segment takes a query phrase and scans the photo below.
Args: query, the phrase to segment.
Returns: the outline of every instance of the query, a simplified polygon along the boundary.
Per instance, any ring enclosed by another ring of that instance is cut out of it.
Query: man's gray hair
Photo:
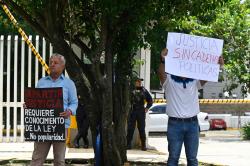
[[[59,57],[64,65],[66,64],[66,61],[63,55],[57,53],[53,53],[50,58],[57,57]]]

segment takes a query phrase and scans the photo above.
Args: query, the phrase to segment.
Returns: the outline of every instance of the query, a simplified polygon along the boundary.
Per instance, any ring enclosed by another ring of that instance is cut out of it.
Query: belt
[[[194,117],[186,118],[181,118],[173,117],[169,117],[169,120],[178,121],[185,121],[186,122],[197,121],[197,116],[192,116]]]

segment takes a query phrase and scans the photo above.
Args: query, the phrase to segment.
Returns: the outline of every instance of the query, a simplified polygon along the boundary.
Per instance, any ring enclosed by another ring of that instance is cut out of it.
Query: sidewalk
[[[32,153],[33,149],[33,143],[27,142],[23,142],[25,143],[0,143],[0,162],[13,160],[11,161],[13,162],[18,161],[22,161],[26,162],[31,160]],[[166,163],[167,155],[164,153],[159,152],[155,150],[142,151],[138,149],[134,149],[132,150],[128,150],[127,155],[129,161],[132,162],[138,162],[162,163]],[[67,148],[66,151],[66,159],[75,160],[84,160],[93,159],[94,157],[94,153],[92,148],[86,149],[81,148],[77,149],[73,148]],[[49,160],[53,159],[53,148],[51,148],[47,158]]]
[[[249,151],[250,147],[250,141],[248,140],[242,140],[239,130],[229,130],[225,131],[222,130],[218,131],[210,131],[206,132],[206,137],[201,138],[200,141],[200,145],[199,149],[198,156],[199,161],[202,161],[208,163],[215,163],[219,165],[240,166],[249,166],[250,164],[250,155]]]
[[[198,157],[199,162],[212,164],[222,166],[250,166],[250,155],[249,151],[250,147],[250,141],[245,141],[241,139],[239,130],[229,130],[225,131],[221,130],[219,131],[211,131],[201,132],[204,136],[200,137],[200,141],[198,153]],[[153,136],[149,140],[149,144],[155,146],[158,152],[167,153],[167,142],[166,137]],[[183,146],[180,158],[185,163],[185,150]]]

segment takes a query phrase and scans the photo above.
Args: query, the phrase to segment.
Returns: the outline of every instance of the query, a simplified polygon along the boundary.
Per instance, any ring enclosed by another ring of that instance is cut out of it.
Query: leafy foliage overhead
[[[249,5],[250,1],[231,0],[226,2],[223,6],[216,6],[214,10],[206,11],[202,14],[196,15],[197,16],[186,15],[178,19],[170,19],[162,20],[156,27],[152,32],[148,33],[148,37],[153,51],[153,55],[155,51],[159,56],[159,48],[166,47],[161,44],[166,42],[167,34],[168,31],[179,31],[197,35],[205,36],[222,39],[224,40],[223,56],[225,60],[225,70],[226,74],[224,80],[231,80],[226,90],[230,91],[235,88],[239,85],[243,85],[242,87],[242,91],[245,95],[248,90],[249,92],[250,82],[250,50],[249,46],[250,41],[249,37],[250,33],[249,29],[250,23],[249,17],[250,11]],[[155,33],[156,28],[160,33]],[[156,40],[158,37],[158,41]]]

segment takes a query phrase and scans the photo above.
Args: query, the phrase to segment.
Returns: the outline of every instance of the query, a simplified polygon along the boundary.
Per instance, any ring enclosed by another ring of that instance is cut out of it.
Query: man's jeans
[[[199,142],[199,127],[198,120],[192,121],[182,121],[170,120],[169,118],[168,125],[168,129],[167,133],[168,145],[169,157],[167,162],[167,166],[178,166],[178,163],[182,147],[183,142],[184,143],[187,161],[187,165],[190,166],[198,166],[197,154],[198,150]]]

